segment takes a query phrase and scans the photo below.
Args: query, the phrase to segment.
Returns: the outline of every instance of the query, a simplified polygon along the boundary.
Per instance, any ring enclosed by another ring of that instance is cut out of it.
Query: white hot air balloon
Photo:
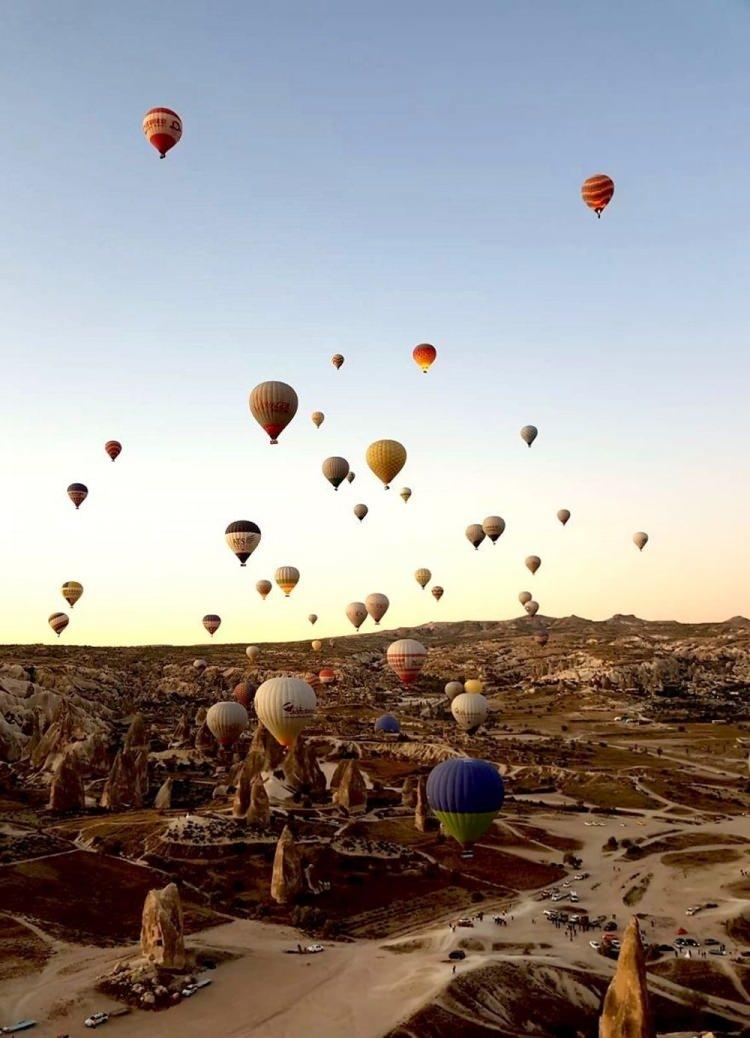
[[[346,608],[346,615],[357,631],[361,627],[362,623],[366,620],[368,613],[365,603],[359,602],[350,602]]]
[[[283,746],[291,746],[314,715],[318,702],[311,686],[304,680],[293,677],[275,677],[262,683],[256,693],[254,703],[256,714],[263,725],[268,729],[279,744]]]
[[[226,747],[233,745],[248,726],[248,716],[246,708],[234,699],[213,704],[209,709],[206,716],[206,723],[209,729],[221,746]]]
[[[389,600],[386,595],[379,593],[374,593],[367,596],[365,602],[367,611],[374,621],[377,626],[389,608]]]
[[[249,660],[253,662],[257,659],[260,653],[260,649],[255,645],[251,645],[246,648],[246,654]]]
[[[482,693],[471,693],[463,692],[451,701],[451,711],[459,727],[466,731],[474,731],[486,720],[489,710],[488,701]]]
[[[447,697],[451,702],[459,695],[463,694],[464,690],[462,681],[452,680],[447,683],[444,690]]]

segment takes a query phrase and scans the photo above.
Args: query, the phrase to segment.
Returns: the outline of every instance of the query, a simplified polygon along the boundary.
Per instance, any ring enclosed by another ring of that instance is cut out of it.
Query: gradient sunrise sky
[[[215,641],[255,642],[346,633],[345,604],[379,590],[392,599],[384,625],[518,616],[517,592],[531,589],[546,614],[715,620],[750,611],[748,524],[748,234],[750,5],[738,2],[390,2],[10,2],[0,10],[0,265],[3,504],[0,512],[2,642],[56,641],[46,617],[65,606],[58,586],[74,578],[86,586],[63,643],[209,642],[200,618],[215,611],[225,619]],[[289,381],[301,397],[299,414],[274,448],[248,415],[247,393],[266,378]],[[141,117],[153,105],[173,106],[185,121],[181,144],[161,163],[140,132]],[[400,439],[410,454],[390,494],[367,471],[363,452],[379,436]],[[228,521],[256,520],[264,539],[244,570],[223,543]],[[580,203],[580,183],[597,171],[616,179],[616,196],[600,222]],[[282,565],[297,565],[303,577],[289,601],[277,589],[262,603],[254,583]],[[495,512],[506,518],[506,534],[475,553],[463,536],[465,526]],[[358,477],[335,494],[319,470],[329,454],[345,455]],[[439,360],[425,378],[409,356],[421,340],[437,345]],[[439,605],[412,578],[425,565],[446,591]],[[90,499],[76,513],[64,490],[74,480],[89,485]],[[112,465],[102,446],[109,437],[123,440],[124,454]],[[531,451],[517,433],[528,422],[541,430]],[[522,562],[532,552],[544,560],[533,579]],[[652,538],[641,555],[630,539],[641,528]],[[351,512],[359,501],[371,509],[361,526]],[[561,506],[574,514],[564,530],[554,516]],[[338,350],[347,358],[338,374],[328,360]],[[318,408],[327,416],[318,432],[308,416]],[[403,484],[414,489],[408,506],[396,495]]]

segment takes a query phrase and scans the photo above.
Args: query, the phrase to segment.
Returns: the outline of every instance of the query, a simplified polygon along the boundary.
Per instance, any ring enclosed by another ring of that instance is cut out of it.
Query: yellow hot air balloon
[[[81,597],[84,590],[83,585],[76,581],[66,581],[61,588],[61,594],[72,609],[75,604]]]
[[[414,575],[416,580],[423,590],[431,579],[432,575],[430,570],[426,568],[420,568],[416,570]]]
[[[282,746],[291,746],[298,736],[314,715],[317,704],[316,696],[311,686],[304,680],[292,677],[276,677],[263,682],[257,690],[254,702],[255,711],[260,721]]]
[[[275,574],[275,579],[277,584],[285,594],[288,598],[291,592],[297,584],[300,578],[300,574],[298,569],[292,566],[283,566],[278,568]]]
[[[371,443],[366,452],[366,461],[371,470],[384,485],[385,489],[389,489],[390,483],[402,469],[406,461],[407,453],[403,445],[396,440],[383,439]]]
[[[320,428],[324,421],[325,417],[324,412],[316,411],[311,414],[311,419],[316,428]]]
[[[470,694],[479,694],[483,693],[484,685],[482,681],[477,679],[467,679],[464,684],[464,692]]]
[[[347,617],[356,629],[358,630],[367,617],[368,613],[366,605],[361,602],[351,602],[346,608],[346,613]]]
[[[400,495],[399,495],[406,504],[412,495],[412,490],[408,487],[401,488]]]
[[[378,626],[389,607],[389,600],[386,595],[379,593],[374,593],[367,596],[365,601],[366,609]]]
[[[256,584],[256,589],[261,596],[264,600],[272,590],[272,585],[270,581],[263,579],[265,580],[259,580]]]
[[[533,575],[537,572],[541,565],[541,561],[540,557],[533,555],[529,555],[525,560],[525,564],[527,568]]]
[[[353,510],[354,514],[360,522],[365,518],[369,510],[365,504],[359,503],[354,506]]]
[[[347,477],[349,470],[349,463],[342,457],[333,456],[326,459],[322,465],[322,472],[324,476],[336,490]]]

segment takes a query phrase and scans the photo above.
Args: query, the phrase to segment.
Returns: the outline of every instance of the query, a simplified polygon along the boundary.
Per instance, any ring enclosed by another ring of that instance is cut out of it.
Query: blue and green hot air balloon
[[[431,771],[426,784],[427,799],[431,808],[446,830],[463,846],[478,840],[489,828],[502,806],[504,798],[504,786],[501,776],[492,764],[484,760],[469,758],[456,758],[443,761]]]

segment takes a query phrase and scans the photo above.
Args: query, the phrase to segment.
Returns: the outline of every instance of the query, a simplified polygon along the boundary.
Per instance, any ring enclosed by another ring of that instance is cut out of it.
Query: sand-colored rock
[[[274,858],[271,885],[271,896],[277,903],[284,904],[292,903],[304,888],[304,877],[301,859],[289,827],[286,825],[278,841]]]
[[[119,750],[114,760],[100,799],[100,806],[113,810],[119,810],[142,807],[148,792],[148,754],[143,749],[136,754],[123,750]]]
[[[250,747],[250,753],[255,751],[262,755],[263,764],[262,771],[273,771],[277,769],[284,759],[285,753],[284,748],[279,745],[265,726],[259,722],[254,732]]]
[[[422,832],[427,832],[429,825],[429,816],[430,812],[426,794],[426,779],[423,775],[419,777],[416,789],[416,797],[414,821],[415,830]]]
[[[649,1005],[644,951],[637,919],[632,917],[625,931],[614,976],[605,995],[599,1026],[599,1038],[656,1038]]]
[[[194,743],[195,749],[204,754],[215,754],[217,749],[217,743],[208,726],[205,720],[200,725],[197,730]]]
[[[246,759],[241,766],[237,775],[236,782],[236,788],[232,806],[232,814],[234,818],[241,819],[245,818],[249,810],[251,798],[251,788],[254,776],[251,774],[247,759]]]
[[[151,889],[147,895],[143,909],[140,942],[142,955],[150,962],[163,967],[181,969],[187,964],[184,944],[183,919],[180,896],[176,884],[171,883],[161,889]]]
[[[31,762],[34,767],[43,767],[49,756],[62,753],[73,739],[73,719],[67,704],[63,702],[55,721],[51,723],[39,740],[31,758]]]
[[[133,752],[144,749],[149,750],[149,738],[146,723],[142,714],[138,713],[134,716],[123,742],[123,749]]]
[[[354,760],[342,761],[343,767],[339,782],[333,794],[333,802],[350,812],[365,809],[367,802],[367,786],[358,762]]]
[[[313,748],[307,741],[300,736],[288,751],[282,765],[286,783],[293,791],[305,794],[324,794],[327,785],[325,776],[317,761],[317,757]]]
[[[259,773],[254,776],[251,784],[250,797],[250,804],[246,815],[248,822],[263,830],[269,826],[271,816],[269,799],[264,786],[263,776]]]
[[[188,711],[184,711],[175,729],[170,741],[171,745],[177,747],[187,747],[191,744],[192,728]]]
[[[85,808],[85,792],[77,758],[70,752],[66,752],[62,757],[53,775],[50,788],[49,809],[57,813],[80,811]]]
[[[158,791],[154,800],[154,808],[159,811],[165,811],[170,810],[172,797],[173,783],[173,778],[169,775]]]

